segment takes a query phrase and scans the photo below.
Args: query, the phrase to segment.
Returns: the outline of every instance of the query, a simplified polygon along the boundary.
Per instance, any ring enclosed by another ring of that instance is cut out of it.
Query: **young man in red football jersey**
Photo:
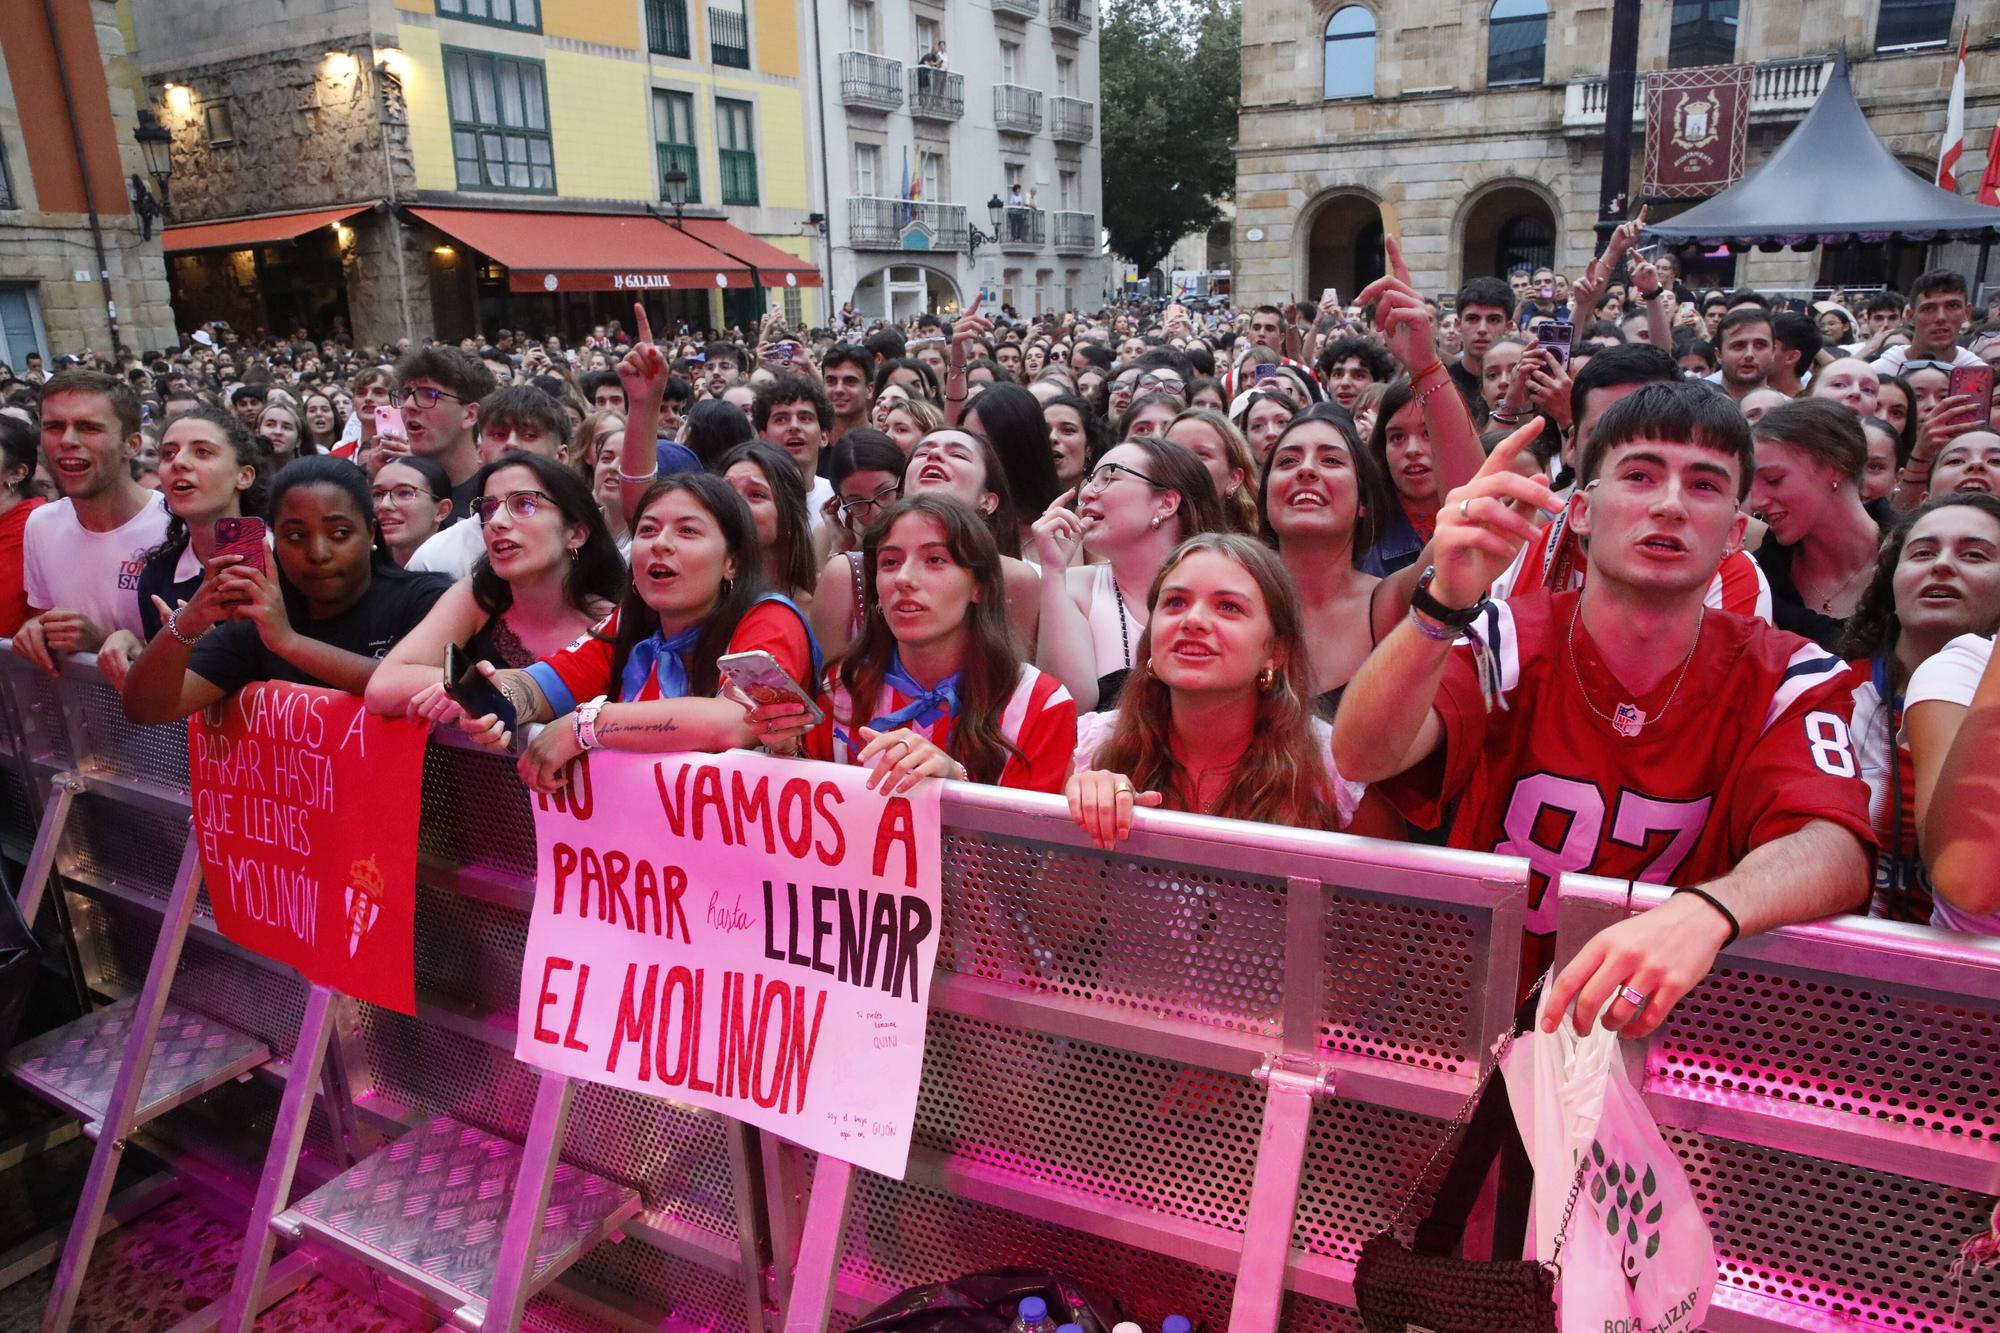
[[[1548,995],[1550,1024],[1574,1002],[1581,1029],[1611,1000],[1604,1024],[1640,1037],[1657,1027],[1735,935],[1866,907],[1873,853],[1865,790],[1850,740],[1844,664],[1815,645],[1745,616],[1707,609],[1704,598],[1721,560],[1741,542],[1752,451],[1748,427],[1733,402],[1702,383],[1646,385],[1607,410],[1578,466],[1585,499],[1572,518],[1587,543],[1588,577],[1581,591],[1529,590],[1502,604],[1482,600],[1493,579],[1536,532],[1527,511],[1557,506],[1545,481],[1509,470],[1537,426],[1510,435],[1473,480],[1446,497],[1434,539],[1435,566],[1419,584],[1410,617],[1381,642],[1348,687],[1335,728],[1335,757],[1342,774],[1377,783],[1409,819],[1435,824],[1446,804],[1458,802],[1451,845],[1525,856],[1534,870],[1529,955],[1546,962],[1556,922],[1550,880],[1568,871],[1682,886],[1669,902],[1599,933],[1559,977]]]

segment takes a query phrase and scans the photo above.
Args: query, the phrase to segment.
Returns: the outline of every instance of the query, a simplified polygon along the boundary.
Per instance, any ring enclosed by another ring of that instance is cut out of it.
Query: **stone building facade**
[[[1347,296],[1381,272],[1381,232],[1397,233],[1419,289],[1443,295],[1470,278],[1533,261],[1576,273],[1595,251],[1611,0],[1394,0],[1284,0],[1244,6],[1235,253],[1238,301],[1316,297],[1328,285]],[[1739,5],[1733,0],[1641,5],[1638,68],[1646,70],[1724,63],[1752,63],[1752,115],[1746,166],[1753,170],[1810,109],[1835,53],[1845,49],[1869,124],[1901,160],[1927,178],[1935,168],[1960,24],[1977,5],[1886,0],[1816,0],[1815,4]],[[1937,256],[1914,246],[1901,253],[1752,253],[1710,263],[1705,280],[1783,289],[1902,280]],[[1976,190],[2000,99],[2000,34],[1975,20],[1968,55],[1967,143],[1957,174],[1962,195]],[[1638,191],[1645,129],[1633,127],[1631,193]],[[1656,221],[1693,204],[1654,204]],[[1953,250],[1944,259],[1971,267],[1971,255]]]
[[[88,0],[55,0],[53,34],[38,3],[9,6],[0,28],[0,362],[21,371],[30,352],[41,354],[47,368],[59,354],[111,353],[114,343],[134,352],[175,345],[174,323],[157,232],[149,240],[132,208],[127,180],[145,169],[134,135],[137,108],[126,78],[126,47],[112,9]],[[90,226],[93,205],[104,250],[101,266]]]
[[[167,247],[176,303],[185,319],[224,319],[246,334],[303,327],[316,337],[346,329],[364,346],[425,337],[491,336],[502,325],[568,333],[631,311],[631,295],[514,280],[502,262],[435,226],[436,209],[546,221],[546,215],[668,216],[665,166],[692,167],[683,210],[689,224],[719,223],[793,258],[785,286],[760,293],[743,270],[725,291],[708,274],[656,299],[691,324],[732,322],[780,299],[803,320],[819,312],[811,234],[810,136],[795,0],[489,0],[121,0],[129,9],[144,88],[174,139],[173,216]],[[496,182],[477,156],[486,143],[505,156]],[[724,107],[748,109],[721,145]],[[565,268],[575,254],[536,254],[550,269]],[[673,100],[697,113],[680,121],[661,114]]]

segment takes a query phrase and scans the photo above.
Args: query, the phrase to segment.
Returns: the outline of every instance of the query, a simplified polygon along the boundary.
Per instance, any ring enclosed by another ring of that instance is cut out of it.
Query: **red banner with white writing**
[[[312,983],[408,1014],[414,1012],[413,949],[416,853],[426,726],[369,715],[356,695],[280,682],[259,682],[245,687],[219,705],[219,719],[189,718],[188,740],[195,825],[209,900],[222,935],[244,948],[294,967]]]
[[[1650,72],[1645,80],[1646,150],[1640,197],[1650,199],[1706,198],[1732,186],[1744,173],[1752,87],[1752,66],[1745,64]]]

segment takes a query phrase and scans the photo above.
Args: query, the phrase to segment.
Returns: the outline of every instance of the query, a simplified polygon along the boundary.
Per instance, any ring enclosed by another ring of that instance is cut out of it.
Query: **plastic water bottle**
[[[1129,1321],[1123,1321],[1113,1326],[1111,1333],[1144,1333],[1139,1324]]]
[[[1009,1333],[1050,1333],[1054,1326],[1048,1319],[1046,1301],[1038,1296],[1027,1296],[1020,1301],[1017,1310],[1017,1317],[1009,1327]]]
[[[1193,1326],[1191,1320],[1184,1316],[1176,1314],[1165,1317],[1162,1326],[1162,1333],[1192,1333]]]
[[[1083,1333],[1082,1327],[1075,1323],[1064,1323],[1057,1327],[1056,1333]]]

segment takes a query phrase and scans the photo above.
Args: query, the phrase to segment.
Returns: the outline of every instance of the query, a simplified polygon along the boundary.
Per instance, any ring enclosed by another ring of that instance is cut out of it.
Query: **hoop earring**
[[[578,560],[580,553],[580,547],[569,547],[567,550],[568,558],[572,561]]]
[[[719,598],[726,599],[730,595],[733,588],[733,579],[725,577],[720,581]]]
[[[1269,692],[1276,679],[1276,673],[1274,668],[1267,666],[1260,673],[1257,679],[1258,688],[1260,692]]]

